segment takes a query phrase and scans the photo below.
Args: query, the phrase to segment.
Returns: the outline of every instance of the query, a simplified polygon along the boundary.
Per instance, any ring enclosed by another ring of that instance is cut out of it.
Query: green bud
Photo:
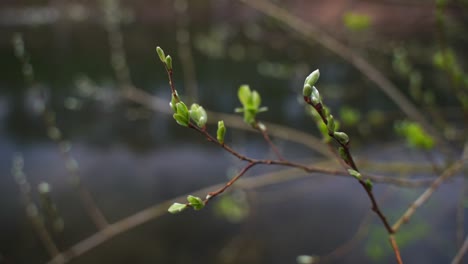
[[[165,59],[166,65],[169,70],[172,70],[172,59],[170,55],[167,55]]]
[[[192,104],[189,113],[190,111],[190,116],[197,124],[200,128],[202,128],[206,125],[207,119],[207,114],[203,107],[197,104]]]
[[[370,179],[366,179],[365,184],[368,190],[371,191],[372,191],[373,187],[373,184],[371,180]]]
[[[313,86],[315,85],[319,78],[320,74],[320,73],[318,69],[314,71],[305,79],[305,83],[303,84],[309,84],[307,85]]]
[[[176,103],[176,107],[177,113],[188,117],[189,116],[189,112],[187,107],[184,102],[180,101]]]
[[[244,107],[248,106],[250,101],[251,95],[251,91],[249,86],[247,85],[241,85],[238,90],[238,97],[241,103]]]
[[[312,92],[311,96],[317,97],[320,101],[320,95],[318,89],[314,86],[312,86]]]
[[[187,198],[187,200],[194,210],[199,210],[203,209],[205,205],[202,199],[201,198],[190,195]]]
[[[348,161],[348,157],[347,157],[345,149],[343,147],[339,147],[338,150],[340,157],[346,162]]]
[[[218,142],[222,144],[224,144],[225,132],[226,134],[226,129],[224,125],[224,121],[222,120],[220,121],[218,121],[217,138]]]
[[[156,50],[158,55],[160,59],[163,63],[166,63],[166,57],[164,51],[158,46],[157,45]]]
[[[321,103],[320,99],[318,99],[320,98],[313,95],[311,97],[311,101],[314,106],[319,104],[320,103]]]
[[[327,118],[327,127],[330,133],[331,131],[331,133],[335,132],[335,123],[334,119],[332,115],[329,115]]]
[[[305,84],[303,90],[303,96],[306,97],[310,97],[312,94],[312,86],[308,85],[310,84]]]
[[[169,104],[172,109],[174,112],[175,113],[177,112],[176,103],[177,105],[178,101],[174,95],[172,95],[171,102]]]
[[[179,125],[184,126],[188,126],[190,118],[190,115],[187,106],[181,101],[177,103],[176,104],[176,110],[177,110],[173,117]]]
[[[176,214],[181,212],[185,210],[187,207],[187,205],[186,204],[174,203],[168,208],[168,212],[172,214]]]
[[[347,134],[343,132],[334,132],[333,135],[340,143],[344,145],[348,144],[349,140],[349,138]]]
[[[359,180],[362,178],[362,175],[357,171],[353,169],[348,169],[348,173],[352,176]]]

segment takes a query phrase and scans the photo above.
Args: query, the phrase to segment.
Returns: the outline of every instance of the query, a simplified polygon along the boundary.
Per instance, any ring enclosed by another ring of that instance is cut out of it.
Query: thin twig
[[[48,264],[64,264],[81,255],[95,248],[114,237],[152,220],[156,219],[167,213],[167,209],[174,201],[178,201],[186,198],[188,194],[201,195],[205,195],[214,189],[222,188],[226,184],[216,184],[158,203],[146,209],[140,211],[130,216],[124,218],[114,223],[109,225],[104,229],[77,243],[48,262]],[[315,174],[305,173],[298,174],[301,170],[295,169],[285,169],[248,178],[241,178],[236,183],[239,188],[248,189],[255,189],[271,185],[278,184],[288,181],[296,180],[308,177],[315,177]],[[387,184],[393,184],[404,187],[420,187],[428,184],[427,179],[421,180],[395,179],[390,177],[370,175],[365,175],[366,178],[372,179],[372,181]],[[341,170],[341,173],[336,173],[327,174],[333,176],[345,177],[349,179],[347,172]],[[328,170],[323,167],[330,167],[328,162],[319,167],[326,172]],[[328,171],[331,172],[339,172],[337,171]]]
[[[267,143],[268,143],[270,147],[277,157],[277,158],[281,160],[285,160],[279,150],[274,143],[273,143],[268,134],[268,130],[266,126],[262,123],[259,123],[257,120],[255,126],[257,130],[259,130],[262,135]]]
[[[241,2],[271,17],[280,21],[301,35],[308,42],[312,40],[327,49],[333,52],[352,65],[370,80],[376,84],[400,109],[412,119],[417,121],[432,135],[436,138],[438,142],[443,143],[444,139],[440,132],[429,123],[424,116],[389,79],[372,65],[364,58],[331,36],[322,31],[316,26],[308,21],[305,21],[291,14],[286,10],[271,2],[263,0],[238,0]]]
[[[324,156],[331,158],[335,158],[328,150],[320,139],[301,131],[281,125],[269,122],[263,122],[269,129],[269,134],[276,137],[281,138],[285,140],[303,145],[319,153]],[[168,107],[167,100],[152,95],[143,90],[133,87],[128,87],[123,91],[122,96],[126,99],[141,104],[150,109],[163,113],[172,115],[172,110]],[[250,131],[257,131],[249,126],[246,126],[242,118],[236,115],[210,111],[206,111],[209,117],[208,122],[212,124],[217,123],[217,120],[224,120],[230,127]]]
[[[393,234],[392,233],[389,237],[390,242],[395,253],[395,258],[396,256],[397,263],[403,263],[400,252],[398,248],[398,247],[397,243]]]
[[[465,240],[459,251],[457,253],[451,263],[452,264],[460,264],[464,256],[468,250],[468,235],[465,239]]]
[[[49,138],[55,143],[58,148],[70,178],[72,179],[73,186],[78,192],[81,202],[85,208],[86,212],[98,229],[104,228],[107,224],[107,220],[93,199],[92,196],[82,183],[79,171],[78,162],[73,157],[71,153],[71,144],[64,139],[60,130],[56,123],[55,114],[49,106],[48,106],[45,98],[41,98],[43,105],[39,110],[44,124],[48,131]],[[23,77],[29,90],[37,89],[34,69],[30,62],[30,59],[25,48],[24,41],[20,33],[13,38],[13,43],[16,56],[22,65]]]
[[[24,161],[22,155],[17,155],[13,160],[12,170],[12,174],[15,179],[20,191],[24,205],[26,213],[32,225],[34,230],[48,253],[50,257],[56,257],[60,252],[57,246],[53,240],[51,235],[40,218],[39,212],[37,206],[32,199],[31,194],[31,186],[25,174],[23,169],[24,165]]]
[[[402,224],[408,222],[416,210],[418,208],[426,202],[432,195],[439,186],[446,180],[455,174],[462,169],[467,159],[464,154],[464,157],[453,164],[449,167],[435,180],[433,182],[408,208],[402,216],[396,221],[392,227],[392,229],[396,232],[398,231]]]

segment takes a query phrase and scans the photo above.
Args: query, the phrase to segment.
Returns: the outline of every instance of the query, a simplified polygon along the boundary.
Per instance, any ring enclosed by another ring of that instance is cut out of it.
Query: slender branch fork
[[[366,192],[370,200],[372,205],[372,209],[378,216],[382,222],[386,229],[389,236],[390,242],[396,257],[398,263],[403,263],[399,249],[396,241],[394,237],[395,230],[392,227],[380,208],[377,202],[373,192],[371,186],[367,185],[363,178],[356,179]],[[344,143],[335,136],[335,134],[330,131],[328,134],[332,138],[339,144],[343,151],[344,157],[342,157],[347,166],[358,172],[360,172],[350,152],[349,141],[346,143]],[[328,126],[328,121],[325,115],[323,110],[323,106],[321,103],[315,104],[311,101],[310,97],[304,95],[304,101],[315,109],[320,116],[324,124]]]
[[[237,152],[227,145],[219,142],[219,141],[206,131],[206,127],[199,128],[189,120],[188,127],[195,130],[205,136],[207,140],[218,145],[241,160],[250,162],[241,171],[221,188],[213,192],[210,192],[203,201],[205,205],[213,198],[222,193],[239,179],[251,168],[257,164],[280,165],[299,168],[309,172],[321,172],[318,168],[305,166],[305,165],[295,163],[284,160],[277,150],[276,148],[269,138],[266,129],[261,129],[256,121],[256,128],[260,130],[265,139],[270,145],[279,158],[281,160],[260,160],[249,158]],[[396,240],[393,235],[395,233],[385,216],[380,209],[372,191],[372,187],[368,186],[363,179],[357,179],[366,192],[372,204],[372,209],[378,216],[381,220],[390,236],[389,235],[390,242],[396,257],[397,263],[401,264],[403,263]],[[349,151],[349,143],[344,144],[330,132],[330,136],[341,145],[344,150],[346,156],[344,160],[346,164],[354,170],[359,171]],[[173,79],[173,70],[164,63],[168,78],[172,96],[178,101],[180,101]],[[324,123],[327,124],[327,120],[323,113],[321,104],[317,105],[312,104],[312,103],[308,97],[304,97],[305,102],[313,106],[320,115]],[[186,204],[190,206],[187,202]]]

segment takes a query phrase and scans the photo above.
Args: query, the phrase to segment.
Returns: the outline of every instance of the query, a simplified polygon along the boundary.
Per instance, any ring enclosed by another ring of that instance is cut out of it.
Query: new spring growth
[[[217,139],[220,144],[224,144],[225,132],[226,134],[226,129],[224,125],[224,121],[220,120],[222,121],[218,121],[217,138]]]
[[[188,206],[189,205],[177,203],[173,203],[168,209],[168,212],[172,214],[176,214],[181,212],[185,210]]]
[[[207,122],[207,114],[203,107],[197,104],[192,104],[189,113],[190,111],[190,116],[194,121],[197,125],[197,126],[201,128],[205,127],[205,126]]]
[[[312,88],[315,85],[318,80],[320,76],[320,73],[318,69],[314,70],[309,76],[306,77],[305,81],[304,86],[307,84],[311,86]]]
[[[176,112],[173,116],[173,117],[179,125],[187,127],[189,123],[190,117],[190,115],[187,106],[181,101],[177,103],[176,104]]]
[[[164,51],[158,46],[157,45],[156,50],[158,55],[161,61],[161,62],[166,63],[166,57]]]
[[[340,157],[347,163],[349,162],[349,158],[346,153],[345,149],[343,147],[339,147],[338,150]]]
[[[362,178],[362,175],[357,171],[353,169],[348,169],[348,173],[352,176],[359,180]]]
[[[170,55],[167,55],[165,59],[166,67],[167,65],[168,70],[172,70],[172,59]]]
[[[187,201],[188,201],[190,206],[195,210],[199,210],[203,209],[205,205],[202,199],[198,197],[190,195],[187,197]]]
[[[171,101],[169,104],[175,114],[177,111],[176,104],[180,101],[175,97],[177,96],[177,92],[176,91],[176,96],[173,95],[175,94],[172,94]]]
[[[304,83],[303,94],[304,97],[308,97],[314,106],[320,103],[320,96],[318,91],[314,85],[316,84],[320,76],[320,73],[318,69],[314,71],[308,76],[307,76]]]
[[[332,115],[329,115],[327,118],[327,126],[329,133],[334,133],[335,131],[335,123],[334,119]]]
[[[349,142],[349,138],[347,134],[343,132],[334,132],[333,135],[342,145],[347,145]]]
[[[257,114],[261,112],[267,111],[267,107],[260,107],[261,103],[261,98],[258,92],[254,90],[252,91],[248,85],[240,85],[238,92],[238,97],[240,101],[243,106],[242,108],[236,108],[235,111],[239,113],[242,112],[244,113],[244,121],[251,125],[255,125],[255,119]]]

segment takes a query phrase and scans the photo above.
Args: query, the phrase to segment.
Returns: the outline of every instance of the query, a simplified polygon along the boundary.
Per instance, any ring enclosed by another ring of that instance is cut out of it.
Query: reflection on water
[[[11,7],[0,9],[0,28],[9,37],[16,31],[22,31],[37,78],[37,89],[26,89],[21,76],[21,68],[5,38],[0,41],[0,69],[3,73],[0,85],[0,195],[0,263],[44,263],[49,259],[26,218],[17,187],[10,173],[12,157],[21,152],[25,161],[25,172],[33,187],[44,180],[52,185],[52,195],[65,221],[65,233],[53,235],[61,251],[96,232],[68,178],[64,163],[57,146],[48,139],[46,129],[37,110],[44,101],[55,111],[57,124],[72,145],[72,155],[78,162],[82,181],[110,221],[114,222],[159,202],[226,180],[230,171],[240,169],[242,163],[206,142],[198,135],[188,132],[175,124],[170,116],[151,111],[139,105],[121,100],[109,61],[109,48],[99,8],[71,3],[63,6]],[[167,215],[138,227],[117,237],[77,259],[72,263],[293,263],[298,255],[325,255],[352,237],[369,211],[369,202],[354,180],[316,176],[244,191],[250,212],[243,221],[234,223],[220,217],[215,204],[198,213],[189,212],[178,216]],[[380,111],[375,125],[350,129],[355,139],[353,147],[364,137],[367,142],[384,138],[393,140],[391,124],[387,124],[383,113],[395,111],[393,103],[363,80],[353,69],[319,47],[312,48],[290,38],[271,21],[237,6],[233,10],[227,0],[212,5],[207,1],[193,7],[193,20],[188,27],[192,37],[200,101],[207,109],[230,113],[238,106],[236,90],[240,84],[247,83],[262,94],[263,103],[270,109],[260,117],[317,134],[297,99],[305,75],[320,66],[322,92],[332,108],[351,105],[365,117],[371,111]],[[137,86],[165,99],[170,97],[166,78],[154,52],[157,43],[174,56],[176,85],[180,91],[185,91],[184,74],[177,56],[173,18],[156,5],[143,2],[147,12],[137,3],[123,8],[123,27],[124,45],[133,82]],[[445,263],[455,254],[455,228],[454,217],[461,181],[457,179],[442,187],[403,231],[420,230],[407,239],[401,252],[408,263]],[[378,237],[380,222],[372,215],[370,228],[373,235],[357,243],[356,249],[339,259],[339,263],[393,263],[393,258],[387,247],[385,237]],[[386,212],[393,221],[423,189],[407,190],[376,185],[377,197],[382,198]],[[376,160],[424,161],[405,147],[396,144],[384,149],[372,145],[361,148],[358,153]],[[235,149],[254,157],[266,157],[269,149],[260,138],[244,132],[228,130]],[[289,157],[320,159],[312,151],[277,140]],[[385,59],[379,67],[390,69],[388,54],[377,52],[376,57]],[[272,168],[255,168],[249,176],[277,169]],[[220,11],[211,17],[206,6]],[[238,9],[241,16],[227,15]]]

